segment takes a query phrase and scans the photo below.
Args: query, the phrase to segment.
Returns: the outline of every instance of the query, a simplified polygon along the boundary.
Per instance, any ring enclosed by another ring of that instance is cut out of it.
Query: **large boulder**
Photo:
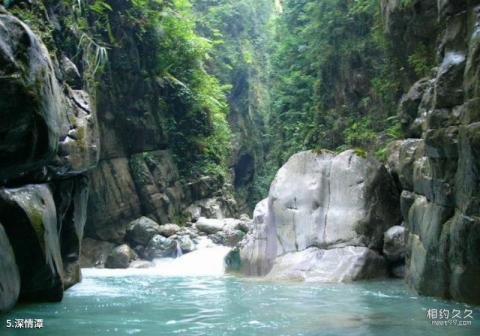
[[[163,224],[165,225],[160,225],[159,230],[159,234],[163,235],[161,236],[169,237],[177,234],[181,229],[177,224]]]
[[[157,258],[176,257],[177,253],[177,242],[169,238],[166,238],[160,235],[155,235],[150,241],[147,246],[144,252],[144,257],[148,260],[152,260]]]
[[[21,288],[20,297],[27,300],[36,301],[60,301],[63,296],[63,266],[61,250],[57,228],[57,214],[51,190],[48,185],[28,185],[19,189],[0,189],[0,221],[3,225],[14,251],[21,278]]]
[[[225,223],[224,221],[220,219],[210,218],[200,217],[196,223],[195,224],[195,228],[199,231],[208,234],[214,234],[218,232],[223,230]]]
[[[271,270],[265,278],[275,280],[294,280],[324,282],[343,282],[382,277],[387,275],[386,263],[383,257],[374,251],[365,247],[359,247],[349,246],[347,247],[324,250],[313,247],[297,252],[291,252],[277,258],[276,259]]]
[[[194,249],[195,251],[195,244],[192,239],[188,236],[187,235],[183,235],[178,238],[179,245],[182,252],[183,253],[188,253],[193,251]]]
[[[259,203],[254,214],[253,232],[242,243],[240,254],[243,272],[250,275],[266,275],[273,266],[277,258],[287,254],[303,251],[313,246],[327,250],[352,246],[382,250],[383,234],[389,227],[399,224],[401,220],[398,191],[392,178],[384,166],[374,160],[361,157],[349,150],[338,155],[329,152],[318,153],[306,151],[294,155],[278,172],[271,186],[268,199]]]
[[[127,228],[126,237],[127,242],[133,246],[139,245],[146,246],[152,238],[153,236],[161,234],[161,229],[160,225],[151,219],[143,216],[131,222]]]
[[[245,234],[244,232],[240,230],[227,228],[214,234],[209,236],[212,241],[217,244],[233,247],[237,245],[244,238]]]
[[[0,313],[7,311],[13,307],[17,301],[20,290],[20,277],[13,250],[1,223],[0,226]]]
[[[130,262],[136,258],[135,252],[127,245],[123,244],[113,249],[109,256],[107,258],[105,264],[105,268],[114,268],[112,269],[121,268],[119,269],[129,268]]]

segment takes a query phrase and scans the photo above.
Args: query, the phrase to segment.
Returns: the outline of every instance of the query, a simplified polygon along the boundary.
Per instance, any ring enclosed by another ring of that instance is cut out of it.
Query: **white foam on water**
[[[182,255],[177,258],[163,258],[154,260],[154,267],[141,269],[136,269],[132,268],[126,269],[110,269],[88,268],[82,269],[82,274],[87,277],[120,277],[132,275],[170,276],[219,276],[225,274],[225,267],[224,258],[232,248],[213,244],[208,238],[201,238],[195,251]]]

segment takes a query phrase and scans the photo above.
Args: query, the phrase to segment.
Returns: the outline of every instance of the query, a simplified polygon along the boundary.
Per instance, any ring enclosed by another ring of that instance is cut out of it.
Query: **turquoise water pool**
[[[135,335],[235,335],[243,336],[262,335],[348,336],[359,335],[391,336],[466,335],[480,336],[480,309],[466,305],[430,298],[419,297],[408,291],[402,281],[380,281],[346,284],[272,283],[250,280],[227,276],[191,276],[187,277],[161,276],[148,272],[139,274],[110,271],[87,271],[82,283],[67,291],[63,302],[55,304],[36,304],[20,306],[14,311],[3,317],[3,325],[0,335],[47,335],[52,336]],[[470,326],[434,326],[427,316],[428,309],[468,312],[472,311],[473,319]],[[6,329],[5,324],[7,319],[22,319],[27,318],[43,319],[44,327],[36,330],[26,329]]]

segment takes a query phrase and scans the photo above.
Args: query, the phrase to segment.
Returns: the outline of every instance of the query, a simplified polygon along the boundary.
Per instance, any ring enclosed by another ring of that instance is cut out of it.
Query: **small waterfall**
[[[180,256],[175,259],[163,258],[154,260],[155,266],[152,270],[154,270],[156,274],[168,276],[208,276],[223,275],[225,272],[225,265],[224,258],[232,248],[213,244],[208,238],[202,238],[194,251]]]
[[[107,276],[111,277],[120,276],[138,275],[157,276],[222,276],[225,272],[225,264],[224,260],[231,248],[214,244],[211,240],[205,237],[201,237],[196,249],[192,252],[185,254],[178,254],[178,249],[179,245],[177,245],[177,258],[163,258],[154,260],[154,267],[142,269],[136,269],[132,268],[126,269],[96,269],[94,268],[82,269],[82,273],[88,276]]]
[[[177,239],[176,244],[176,258],[178,258],[182,256],[183,254],[181,247],[181,245]]]

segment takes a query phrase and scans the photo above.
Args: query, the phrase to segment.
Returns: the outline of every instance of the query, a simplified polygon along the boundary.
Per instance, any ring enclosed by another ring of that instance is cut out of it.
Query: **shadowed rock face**
[[[3,226],[0,223],[0,312],[7,311],[13,307],[17,300],[20,290],[20,278],[18,268],[16,263],[15,256]]]
[[[0,14],[0,96],[6,99],[0,99],[0,108],[2,112],[0,127],[0,182],[17,179],[27,182],[43,182],[52,177],[64,177],[80,174],[96,166],[99,154],[96,115],[91,106],[89,95],[84,91],[71,89],[66,83],[62,85],[58,82],[49,52],[39,38],[23,23],[12,15]]]
[[[240,251],[240,256],[243,272],[250,275],[264,275],[274,272],[271,277],[280,278],[289,274],[290,267],[284,266],[291,264],[294,273],[295,267],[288,260],[307,259],[302,251],[315,247],[314,254],[321,253],[312,267],[327,270],[326,264],[345,259],[351,264],[360,263],[368,269],[368,264],[382,258],[377,254],[373,259],[373,250],[381,250],[383,242],[383,234],[389,227],[400,223],[399,196],[392,177],[380,163],[357,156],[353,151],[346,151],[336,156],[329,153],[317,154],[313,152],[303,152],[296,154],[280,169],[272,183],[268,199],[259,203],[254,213],[254,230],[246,239]],[[352,268],[348,275],[343,273],[343,269],[322,278],[326,281],[354,280],[370,276],[361,270]],[[343,249],[347,247],[362,247],[361,251],[353,249]],[[316,271],[306,273],[306,277]]]
[[[58,84],[54,76],[54,70],[47,50],[40,40],[26,25],[16,18],[7,14],[0,14],[0,96],[9,98],[0,100],[0,109],[2,113],[0,125],[0,138],[3,139],[0,144],[0,180],[6,179],[33,169],[41,167],[45,162],[53,157],[57,151],[62,113]]]
[[[0,7],[0,216],[3,227],[0,233],[0,310],[10,309],[18,298],[27,301],[60,301],[63,296],[63,290],[80,281],[79,255],[86,217],[88,191],[88,180],[82,174],[96,166],[99,155],[99,138],[94,105],[89,96],[82,88],[82,81],[75,65],[65,57],[60,64],[27,25]]]
[[[478,254],[480,250],[480,224],[479,220],[480,202],[480,176],[479,172],[480,152],[479,76],[480,52],[480,9],[478,1],[441,0],[436,4],[423,3],[427,12],[434,12],[442,26],[437,34],[431,34],[430,38],[439,42],[436,51],[438,58],[438,68],[431,77],[416,83],[402,101],[400,111],[404,129],[409,130],[408,135],[417,138],[404,140],[392,145],[391,158],[397,163],[389,165],[399,180],[402,190],[402,213],[405,219],[407,248],[406,273],[407,283],[420,294],[445,297],[476,304],[480,304],[480,260]],[[423,91],[415,88],[424,87]]]
[[[15,189],[4,189],[0,191],[0,220],[3,224],[11,245],[14,251],[21,278],[21,286],[20,297],[27,300],[38,301],[60,301],[63,296],[63,266],[57,228],[56,208],[50,188],[46,185],[30,185]]]

